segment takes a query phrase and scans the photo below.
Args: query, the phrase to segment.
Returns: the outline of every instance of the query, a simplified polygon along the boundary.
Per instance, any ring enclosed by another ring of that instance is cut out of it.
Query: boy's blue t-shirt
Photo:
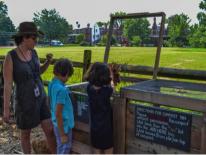
[[[74,127],[74,123],[73,106],[71,100],[69,96],[69,93],[71,93],[69,89],[65,87],[64,83],[57,78],[53,78],[53,79],[49,84],[48,89],[48,93],[50,100],[50,107],[52,119],[53,124],[57,127],[56,112],[56,105],[58,104],[62,104],[63,106],[62,116],[63,120],[64,132],[67,133],[68,133],[68,131]]]

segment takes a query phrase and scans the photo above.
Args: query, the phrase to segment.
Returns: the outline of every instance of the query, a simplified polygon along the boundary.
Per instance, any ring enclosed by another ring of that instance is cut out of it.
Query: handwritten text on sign
[[[145,106],[137,105],[135,111],[135,133],[136,137],[138,137],[144,139],[161,144],[187,151],[189,151],[190,147],[191,127],[191,122],[192,116],[188,114],[184,113],[181,113],[164,109],[157,107],[149,107]]]

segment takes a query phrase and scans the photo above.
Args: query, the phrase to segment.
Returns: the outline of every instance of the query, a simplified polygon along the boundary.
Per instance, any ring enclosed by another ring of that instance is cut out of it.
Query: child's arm
[[[68,138],[66,134],[64,133],[63,120],[62,116],[63,106],[62,104],[57,104],[56,109],[56,115],[57,123],[61,139],[62,144],[63,143],[66,143],[68,140]]]

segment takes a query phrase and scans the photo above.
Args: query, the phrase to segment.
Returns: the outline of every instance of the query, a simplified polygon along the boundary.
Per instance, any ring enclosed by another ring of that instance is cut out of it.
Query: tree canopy
[[[206,25],[206,0],[202,0],[199,5],[199,8],[204,12],[199,12],[197,15],[198,21],[199,19],[199,24],[202,25]]]
[[[150,27],[149,29],[150,24],[148,20],[144,18],[141,18],[137,19],[131,19],[125,20],[124,25],[124,34],[130,41],[132,40],[134,36],[139,36],[141,41],[146,42],[147,42],[147,41],[149,37],[150,31]]]
[[[202,0],[199,5],[199,8],[204,12],[199,12],[197,15],[197,17],[199,21],[199,25],[197,24],[195,24],[195,25],[191,27],[191,34],[189,38],[189,42],[191,47],[204,47],[205,49],[206,45],[206,0]]]
[[[187,46],[188,44],[188,38],[190,31],[190,25],[189,25],[191,21],[189,17],[183,13],[179,15],[178,14],[171,16],[167,19],[168,27],[168,33],[169,41],[172,46],[176,46],[180,47]]]
[[[13,23],[8,15],[8,11],[7,7],[2,0],[1,2],[0,0],[0,32],[13,32],[15,31],[15,27]]]
[[[41,27],[40,28],[45,34],[46,39],[50,41],[54,39],[58,39],[64,42],[66,41],[69,33],[71,33],[72,29],[72,25],[71,25],[67,22],[65,18],[61,17],[58,12],[54,9],[50,10],[45,9],[40,12],[34,13],[34,17],[33,19],[37,26]]]

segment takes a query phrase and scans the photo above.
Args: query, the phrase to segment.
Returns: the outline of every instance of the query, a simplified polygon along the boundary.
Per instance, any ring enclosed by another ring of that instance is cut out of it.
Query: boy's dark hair
[[[53,73],[57,76],[59,75],[64,76],[68,75],[70,77],[73,73],[74,69],[73,68],[72,62],[70,60],[63,58],[60,59],[55,63]]]
[[[89,68],[84,78],[85,78],[85,80],[89,81],[90,84],[101,87],[105,85],[106,85],[110,84],[112,79],[111,76],[110,70],[108,66],[106,66],[108,65],[103,63],[97,62],[95,63],[89,67]]]

